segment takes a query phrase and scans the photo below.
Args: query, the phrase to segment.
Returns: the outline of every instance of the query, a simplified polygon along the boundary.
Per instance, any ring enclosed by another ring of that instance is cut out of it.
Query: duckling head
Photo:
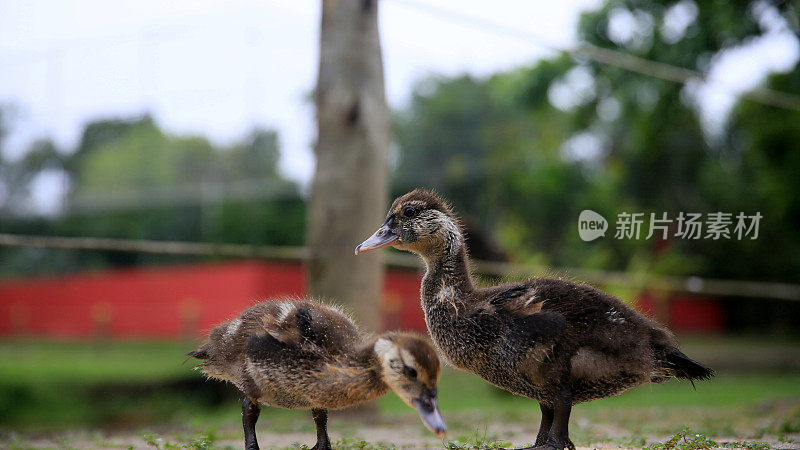
[[[463,245],[463,234],[458,220],[444,201],[433,193],[421,190],[415,190],[396,199],[390,208],[385,221],[377,231],[354,250],[356,254],[388,246],[417,253],[427,260],[435,257],[458,253]]]
[[[444,436],[446,429],[446,425],[438,409],[437,386],[441,368],[441,364],[435,350],[428,339],[416,334],[395,332],[383,335],[374,343],[374,350],[381,363],[382,375],[384,382],[407,404],[417,410],[425,426],[440,438]]]

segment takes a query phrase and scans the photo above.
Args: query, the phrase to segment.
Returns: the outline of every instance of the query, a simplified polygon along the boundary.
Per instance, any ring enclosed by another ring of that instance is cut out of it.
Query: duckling
[[[381,396],[391,389],[407,404],[418,411],[424,424],[441,439],[447,429],[438,408],[437,389],[441,366],[437,353],[427,337],[405,332],[388,332],[371,338],[363,336],[351,319],[339,309],[316,301],[283,299],[258,303],[244,310],[241,315],[212,329],[206,342],[187,355],[203,360],[196,368],[209,377],[231,382],[243,392],[242,415],[246,450],[259,449],[254,428],[260,413],[260,404],[291,409],[310,409],[317,429],[317,441],[314,449],[331,449],[327,428],[327,410],[353,406]]]
[[[585,284],[555,278],[536,278],[484,288],[476,288],[471,277],[463,233],[457,218],[441,198],[426,191],[416,190],[395,199],[380,229],[356,248],[356,254],[388,246],[417,253],[425,262],[426,272],[421,285],[421,301],[430,335],[444,357],[455,367],[476,374],[495,386],[539,402],[542,415],[534,449],[575,448],[568,434],[568,423],[572,405],[619,394],[628,389],[646,382],[662,382],[674,377],[692,380],[711,378],[713,370],[692,360],[680,351],[672,333],[656,322],[643,316],[612,295]]]

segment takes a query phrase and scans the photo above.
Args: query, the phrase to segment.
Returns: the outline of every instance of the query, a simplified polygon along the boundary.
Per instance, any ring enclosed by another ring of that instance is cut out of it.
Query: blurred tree
[[[269,130],[255,129],[244,142],[234,145],[229,151],[227,172],[232,176],[248,179],[279,177],[278,162],[280,158],[278,136],[275,131]]]
[[[764,217],[760,229],[759,239],[755,241],[731,242],[735,248],[708,248],[710,258],[734,264],[722,264],[723,275],[736,276],[746,269],[756,278],[795,281],[800,270],[800,217],[800,113],[742,101],[735,109],[725,135],[727,139],[726,148],[729,153],[724,164],[709,167],[704,180],[706,195],[718,198],[722,209],[737,208],[760,212]],[[785,92],[800,93],[800,63],[790,72],[770,77],[768,87]],[[738,256],[730,262],[728,255],[735,252]]]
[[[354,257],[354,247],[374,232],[385,213],[388,186],[387,153],[390,127],[388,107],[385,100],[382,59],[378,31],[378,1],[344,0],[323,0],[320,39],[320,63],[315,95],[318,134],[315,152],[317,158],[308,213],[308,242],[310,253],[308,268],[308,292],[350,305],[359,320],[367,329],[376,330],[379,325],[383,280],[383,260],[380,251]]]
[[[123,230],[124,237],[266,243],[299,243],[297,231],[289,231],[298,228],[297,217],[282,217],[286,224],[279,227],[280,212],[266,203],[299,198],[296,185],[280,176],[277,165],[279,155],[277,135],[273,131],[255,130],[244,141],[227,148],[217,148],[204,138],[166,135],[150,119],[134,121],[123,126],[121,122],[105,122],[109,127],[89,125],[85,142],[94,142],[82,155],[76,169],[71,205],[79,211],[107,213],[105,219],[111,222],[105,227],[102,219],[86,226],[103,235],[118,235]],[[252,224],[251,219],[259,216],[267,222]],[[131,213],[140,215],[140,219],[132,222],[128,220]],[[264,208],[271,213],[272,221],[263,215]],[[281,236],[294,236],[287,242],[276,237]]]
[[[70,174],[74,183],[79,183],[79,173],[80,166],[84,158],[94,150],[106,144],[118,141],[121,139],[133,129],[149,125],[153,128],[155,125],[153,119],[149,115],[145,115],[140,118],[126,119],[106,119],[94,121],[87,124],[83,131],[79,144],[69,159],[66,167]]]
[[[31,192],[34,183],[38,177],[48,170],[60,170],[63,163],[63,157],[59,152],[54,143],[48,139],[41,139],[33,142],[23,157],[17,161],[11,161],[2,158],[0,153],[0,214],[12,215],[30,213],[29,209]]]
[[[1,211],[18,206],[0,222],[0,232],[36,234],[245,243],[250,244],[300,245],[304,242],[305,204],[295,184],[282,177],[278,169],[279,145],[277,134],[271,130],[255,129],[245,139],[228,147],[217,147],[201,137],[174,136],[164,133],[150,117],[127,119],[105,120],[87,124],[77,150],[70,154],[59,151],[50,141],[37,141],[30,148],[23,159],[15,163],[0,161],[0,186],[13,185],[11,195],[2,195]],[[187,259],[169,256],[113,252],[60,252],[43,250],[0,248],[0,273],[62,272],[114,266],[166,262]],[[49,218],[20,215],[29,202],[31,182],[45,170],[63,168],[69,176],[71,188],[64,214]]]
[[[396,130],[397,140],[402,143],[402,156],[394,173],[395,190],[404,192],[415,188],[421,180],[426,180],[426,186],[448,192],[450,199],[459,205],[471,203],[475,210],[485,211],[489,205],[485,197],[487,186],[487,156],[492,150],[492,144],[484,131],[511,114],[494,102],[487,84],[468,76],[445,81],[434,78],[425,80],[417,86],[412,96],[410,110],[398,115]]]
[[[424,185],[439,189],[462,210],[490,226],[515,257],[545,264],[726,277],[794,280],[788,274],[800,272],[800,261],[792,257],[793,243],[777,255],[769,250],[784,241],[800,242],[799,229],[791,217],[800,163],[782,150],[800,130],[800,120],[790,112],[748,104],[747,116],[738,112],[725,134],[735,141],[720,139],[715,130],[703,126],[696,97],[698,85],[683,86],[577,58],[564,56],[481,80],[466,77],[426,80],[418,85],[410,106],[396,121],[399,149],[395,190]],[[721,54],[783,27],[797,32],[796,8],[789,2],[705,1],[612,1],[580,18],[579,37],[587,43],[706,73]],[[715,211],[756,213],[762,205],[777,205],[763,225],[779,220],[780,237],[767,232],[754,242],[668,239],[653,239],[627,240],[613,239],[614,223],[619,212],[668,213],[674,219],[680,211],[706,213]],[[577,216],[582,209],[593,209],[609,219],[611,230],[604,238],[590,243],[581,242],[576,231]],[[778,77],[782,91],[799,93],[798,87]],[[753,260],[768,260],[772,269],[753,267]]]

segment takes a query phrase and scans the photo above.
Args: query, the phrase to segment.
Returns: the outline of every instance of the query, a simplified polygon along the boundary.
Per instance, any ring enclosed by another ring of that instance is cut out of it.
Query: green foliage
[[[394,189],[398,193],[417,186],[434,187],[454,202],[469,224],[476,221],[492,231],[514,258],[549,265],[602,268],[677,275],[694,274],[711,277],[793,281],[800,268],[800,205],[795,194],[800,190],[800,116],[794,112],[742,101],[721,135],[703,127],[690,88],[581,59],[562,56],[487,78],[430,78],[420,83],[407,110],[398,115],[396,132],[399,150]],[[677,1],[611,1],[581,17],[578,33],[583,42],[706,73],[714,57],[760,36],[763,11],[746,1],[681,3],[696,17],[684,30],[670,31],[666,19]],[[616,215],[622,212],[667,213],[673,220],[680,211],[706,213],[717,211],[764,215],[758,240],[645,240],[646,227],[641,240],[613,239]],[[606,238],[589,243],[581,242],[575,230],[578,215],[584,208],[599,212],[611,222]],[[786,74],[770,77],[769,86],[790,93],[800,93],[800,66]],[[617,36],[609,30],[612,15],[629,14],[636,30],[628,36]],[[786,3],[765,2],[761,6],[785,18],[787,27],[797,27],[792,7]]]
[[[480,431],[476,430],[474,434],[470,436],[465,436],[455,440],[451,440],[444,443],[444,448],[448,450],[491,450],[511,447],[512,443],[502,441],[496,436],[487,435],[486,430]]]
[[[332,448],[348,450],[374,450],[393,449],[397,447],[394,444],[386,443],[376,443],[374,444],[361,439],[342,438],[332,444]]]
[[[769,450],[772,446],[769,444],[764,442],[752,441],[730,441],[728,442],[722,442],[721,446],[725,448],[738,448],[750,450]]]
[[[800,414],[797,414],[793,417],[789,417],[783,420],[779,426],[777,431],[782,434],[789,433],[800,433]]]
[[[772,447],[768,444],[763,442],[749,441],[740,441],[718,442],[700,434],[693,434],[689,428],[685,428],[664,442],[651,445],[643,448],[646,450],[697,450],[719,448],[738,448],[750,450],[767,450]]]
[[[0,213],[19,209],[26,203],[32,181],[44,170],[55,168],[65,172],[71,187],[65,215],[53,218],[43,218],[11,215],[0,223],[0,231],[13,233],[163,240],[217,242],[259,245],[301,245],[304,239],[305,205],[295,184],[283,178],[278,170],[279,148],[277,133],[267,130],[255,130],[241,142],[224,147],[216,146],[201,137],[168,135],[151,118],[145,117],[140,119],[99,121],[87,125],[77,151],[68,154],[47,141],[37,142],[22,161],[13,164],[0,162],[0,192],[5,184],[14,186],[0,206]],[[0,248],[0,273],[21,274],[63,272],[110,267],[187,261],[193,258],[105,251],[79,252],[17,248]]]
[[[6,216],[25,211],[25,205],[31,192],[33,183],[39,175],[48,171],[58,170],[64,164],[63,158],[59,153],[54,143],[48,139],[40,139],[33,142],[24,157],[18,161],[7,161],[2,156],[2,130],[0,130],[0,193],[0,214]],[[0,116],[0,122],[4,118]]]
[[[630,447],[635,448],[644,448],[646,443],[646,438],[639,436],[634,436],[636,437],[631,437],[627,439],[620,441],[623,447],[630,448]]]
[[[183,355],[193,343],[161,342],[107,342],[1,341],[0,346],[0,429],[13,430],[17,435],[0,434],[0,447],[25,448],[42,445],[42,429],[52,430],[47,436],[59,436],[58,447],[78,448],[141,444],[143,434],[150,445],[161,449],[241,447],[241,395],[231,385],[201,377]],[[575,406],[573,411],[572,438],[577,443],[603,442],[643,447],[642,436],[670,436],[691,422],[694,432],[681,432],[689,442],[702,443],[694,434],[760,440],[756,442],[726,442],[713,438],[723,447],[764,449],[764,441],[775,442],[778,434],[795,433],[800,404],[797,399],[800,373],[762,370],[755,372],[722,372],[710,382],[697,383],[697,392],[686,382],[677,381],[639,387],[620,396]],[[445,367],[438,387],[440,404],[452,440],[442,444],[449,448],[475,449],[506,448],[511,440],[520,445],[520,432],[533,432],[539,414],[533,401],[508,394],[467,373]],[[416,413],[394,394],[383,396],[376,406],[381,413],[361,420],[342,416],[332,418],[330,426],[335,436],[349,436],[335,443],[334,448],[367,449],[393,448],[392,443],[376,441],[364,428],[390,429],[411,424],[433,445],[440,444],[420,423]],[[315,429],[307,411],[264,408],[258,431],[263,444],[271,443],[270,433],[302,433],[301,442],[313,443]],[[726,361],[748,358],[742,346],[728,340],[695,342],[690,340],[685,347],[687,353],[698,354],[702,348]],[[785,352],[797,348],[796,342],[751,342],[747,345],[763,353],[778,347]],[[104,427],[97,435],[77,435],[69,430]],[[616,440],[613,430],[622,430],[629,440]],[[134,430],[132,436],[117,436],[118,429]],[[503,432],[491,431],[498,423]],[[225,391],[217,391],[217,387],[230,387]]]
[[[691,450],[710,449],[719,447],[718,443],[706,437],[699,434],[691,434],[691,430],[686,428],[684,430],[676,434],[664,442],[645,447],[645,450]]]
[[[489,77],[432,77],[418,82],[408,108],[396,114],[395,134],[399,150],[393,172],[393,193],[398,194],[418,186],[438,189],[452,201],[472,233],[470,244],[478,257],[497,256],[492,246],[472,245],[488,229],[513,259],[543,264],[654,273],[794,282],[800,267],[800,204],[800,114],[742,100],[726,123],[714,129],[704,128],[692,98],[694,87],[664,81],[578,58],[560,56]],[[11,232],[265,244],[298,245],[303,242],[305,213],[297,188],[278,173],[278,137],[273,131],[257,130],[240,143],[219,147],[201,136],[176,136],[162,131],[151,117],[97,121],[86,126],[78,147],[69,152],[46,140],[35,143],[24,160],[11,162],[3,158],[2,143],[8,110],[0,114],[0,191],[4,191],[0,231]],[[608,2],[581,17],[577,31],[582,42],[705,73],[719,56],[765,34],[764,17],[797,32],[796,7],[790,2],[632,0]],[[624,211],[676,215],[680,212],[762,212],[759,240],[614,240],[613,228],[617,214]],[[99,252],[74,253],[0,248],[0,273],[56,272],[77,269],[177,261],[181,258]],[[45,170],[65,171],[72,189],[68,205],[76,213],[61,220],[5,218],[24,209],[34,179]],[[582,209],[596,210],[610,221],[611,229],[605,238],[589,243],[581,242],[574,227]],[[770,77],[766,86],[788,93],[800,94],[800,72],[799,67]],[[210,183],[223,192],[226,202],[167,201],[170,195],[193,195]],[[241,181],[252,181],[265,198],[232,199]],[[626,15],[634,26],[631,33],[621,35],[611,32],[612,16]],[[674,8],[683,8],[692,19],[682,30],[667,26]]]
[[[143,436],[145,443],[149,446],[154,447],[158,450],[178,450],[182,449],[203,450],[209,450],[213,448],[213,443],[215,439],[214,435],[203,436],[193,439],[187,443],[173,443],[165,439],[153,434],[147,434]]]
[[[128,190],[198,183],[214,183],[244,180],[267,180],[277,178],[278,143],[276,133],[269,131],[257,130],[243,142],[228,148],[216,148],[204,138],[192,136],[171,136],[164,133],[150,119],[130,123],[125,132],[84,149],[80,154],[76,174],[78,182],[74,189],[75,196]],[[86,132],[90,133],[91,124]]]
[[[0,426],[18,428],[87,426],[182,422],[188,417],[212,416],[217,420],[238,421],[241,415],[235,388],[223,392],[203,390],[200,385],[208,388],[227,387],[223,382],[204,381],[184,355],[193,343],[167,342],[104,342],[0,341]],[[673,415],[685,422],[685,408],[709,408],[711,420],[702,432],[723,433],[724,428],[710,428],[747,415],[751,408],[757,408],[757,418],[763,418],[766,402],[797,397],[800,373],[763,371],[759,373],[721,373],[710,382],[699,383],[695,392],[687,382],[676,381],[634,389],[620,396],[576,406],[576,414],[595,414],[600,418],[612,411],[617,419],[626,411],[632,411],[637,423],[665,422],[636,412],[657,408],[658,417]],[[461,412],[479,412],[495,421],[501,417],[528,422],[532,421],[531,401],[521,397],[508,395],[473,375],[447,368],[438,387],[440,406],[454,434],[474,431],[475,418],[458,422],[452,415]],[[729,361],[748,358],[742,346],[725,339],[717,342],[703,341],[704,352]],[[269,423],[282,429],[310,426],[306,411],[269,410]],[[414,420],[415,413],[395,395],[387,395],[380,399],[380,410],[393,417]],[[798,417],[796,407],[794,411],[777,410],[775,424],[770,424],[767,433],[795,433]],[[749,346],[757,353],[764,353],[773,348],[796,349],[794,341],[780,344],[750,342]],[[702,349],[690,341],[684,345],[687,353],[698,354]],[[192,388],[180,390],[181,381],[196,380]],[[653,433],[673,432],[672,425],[666,424]]]

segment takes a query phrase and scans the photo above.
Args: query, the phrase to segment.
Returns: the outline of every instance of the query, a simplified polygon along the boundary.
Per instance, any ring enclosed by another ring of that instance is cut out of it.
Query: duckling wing
[[[348,351],[360,341],[360,333],[350,318],[336,308],[311,301],[282,301],[275,304],[274,314],[266,315],[262,318],[264,330],[276,340],[288,346],[307,347],[315,347],[328,354],[334,355]]]
[[[536,294],[535,286],[528,282],[523,283],[514,283],[498,286],[487,291],[486,301],[495,308],[496,312],[504,318],[508,325],[509,333],[518,340],[525,341],[533,340],[539,342],[552,342],[564,333],[565,325],[564,317],[558,312],[542,310],[546,299]]]
[[[285,342],[271,333],[257,333],[249,336],[246,346],[246,355],[248,359],[257,364],[275,366],[291,365],[300,360],[316,359],[319,356],[314,348],[305,348],[296,342]]]
[[[541,311],[544,299],[535,295],[535,290],[529,283],[513,283],[512,284],[502,285],[488,291],[487,301],[492,305],[508,312],[523,316],[537,313]]]
[[[352,328],[337,320],[338,313],[313,303],[297,302],[292,312],[273,328],[252,334],[246,345],[246,359],[245,370],[259,392],[261,401],[271,405],[289,408],[339,408],[353,405],[382,393],[380,386],[376,387],[364,383],[370,374],[367,370],[355,363],[352,351],[353,342],[346,341],[348,334],[358,332]]]

